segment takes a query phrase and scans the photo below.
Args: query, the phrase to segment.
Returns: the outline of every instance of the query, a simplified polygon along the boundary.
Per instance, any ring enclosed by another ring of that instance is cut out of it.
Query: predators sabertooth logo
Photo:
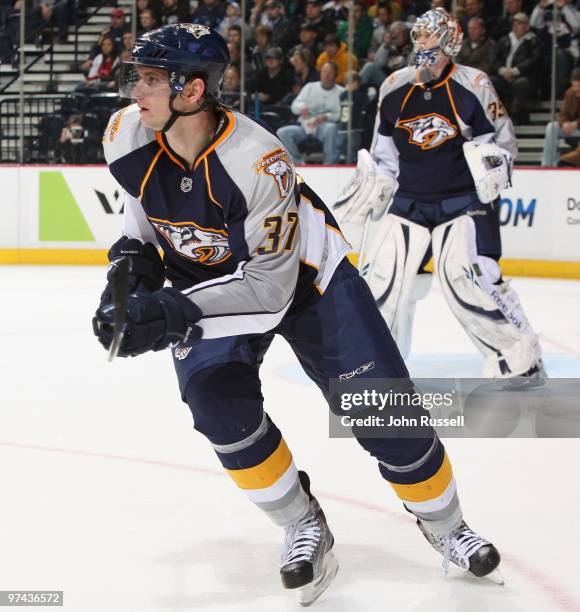
[[[202,36],[211,34],[211,30],[207,26],[200,24],[180,23],[176,25],[182,29],[186,30],[186,31],[194,36],[197,40]]]
[[[162,235],[176,252],[189,260],[206,265],[215,265],[224,262],[231,256],[231,252],[226,231],[209,228],[204,228],[190,221],[181,223],[172,223],[167,220],[148,218],[158,232]]]
[[[290,193],[293,186],[293,172],[288,162],[288,157],[287,152],[282,149],[276,149],[262,157],[256,164],[256,173],[264,172],[272,177],[276,184],[280,197],[285,199]]]
[[[409,139],[409,143],[418,146],[423,150],[428,150],[436,148],[448,140],[456,137],[458,133],[457,128],[450,123],[448,119],[435,113],[427,115],[415,117],[404,121],[399,120],[397,126],[408,131],[410,135]]]

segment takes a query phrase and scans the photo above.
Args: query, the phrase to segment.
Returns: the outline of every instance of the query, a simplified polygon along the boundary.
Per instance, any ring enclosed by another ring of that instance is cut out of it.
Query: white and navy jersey
[[[350,249],[327,208],[297,177],[290,157],[277,138],[247,117],[237,113],[226,111],[214,138],[198,155],[192,167],[171,149],[163,133],[147,129],[141,123],[137,105],[131,105],[112,116],[104,136],[104,151],[110,171],[125,191],[124,235],[161,246],[168,280],[199,306],[203,314],[202,325],[205,338],[264,332],[275,327],[289,309],[299,308],[324,292],[338,264]]]
[[[398,180],[399,188],[397,194],[432,202],[475,191],[474,183],[463,153],[462,145],[467,140],[494,142],[511,153],[514,159],[517,153],[517,145],[512,124],[487,75],[480,70],[450,63],[437,81],[424,85],[416,83],[416,70],[410,66],[395,72],[387,78],[380,89],[379,108],[371,152],[381,171]]]

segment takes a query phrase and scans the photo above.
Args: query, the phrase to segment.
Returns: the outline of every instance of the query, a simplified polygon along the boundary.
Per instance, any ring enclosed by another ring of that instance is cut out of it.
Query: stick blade
[[[129,269],[129,259],[124,257],[117,261],[113,272],[111,284],[112,286],[112,301],[114,308],[114,324],[113,339],[109,351],[108,361],[112,362],[118,354],[124,336],[125,326],[126,310],[128,301]]]

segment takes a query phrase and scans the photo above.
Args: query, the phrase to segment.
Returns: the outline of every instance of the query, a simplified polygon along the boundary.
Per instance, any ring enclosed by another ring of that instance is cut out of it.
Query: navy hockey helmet
[[[225,41],[218,33],[203,25],[186,23],[180,23],[165,26],[144,34],[135,41],[131,60],[124,62],[125,74],[121,81],[121,96],[135,98],[133,90],[139,79],[135,67],[148,66],[165,70],[168,74],[172,97],[176,96],[182,91],[185,84],[194,77],[202,78],[206,85],[206,97],[215,101],[220,97],[223,78],[230,61],[229,50]]]

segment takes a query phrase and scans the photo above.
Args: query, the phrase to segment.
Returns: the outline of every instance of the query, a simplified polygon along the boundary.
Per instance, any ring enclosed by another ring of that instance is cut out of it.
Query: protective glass
[[[120,97],[132,99],[149,96],[169,97],[171,93],[171,88],[166,70],[152,66],[127,62],[123,62],[120,69],[119,86],[119,93]]]

